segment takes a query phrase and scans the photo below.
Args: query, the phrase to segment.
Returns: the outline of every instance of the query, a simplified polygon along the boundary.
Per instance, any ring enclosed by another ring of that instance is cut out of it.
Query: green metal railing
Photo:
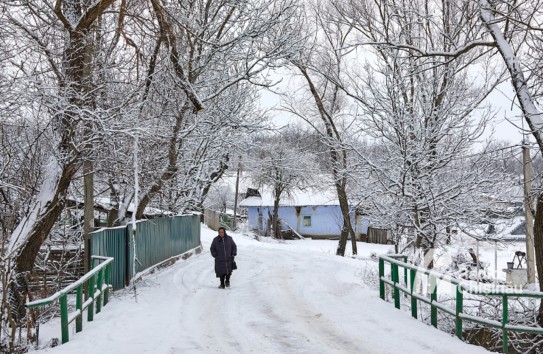
[[[403,255],[379,256],[379,279],[380,297],[385,301],[385,284],[392,286],[395,307],[399,310],[401,305],[400,296],[402,292],[410,296],[412,317],[418,319],[417,299],[429,305],[431,309],[430,318],[431,325],[437,328],[439,310],[455,317],[455,334],[462,341],[463,321],[470,321],[488,327],[502,329],[503,353],[508,353],[509,342],[508,331],[526,333],[543,334],[543,328],[509,325],[509,298],[543,298],[543,293],[522,291],[478,291],[461,284],[459,280],[443,274],[406,263],[407,257]],[[486,319],[463,313],[464,303],[464,293],[478,296],[497,297],[502,297],[502,322]],[[438,302],[437,281],[446,281],[455,287],[456,299],[456,307],[452,309]],[[415,289],[417,276],[426,276],[430,286],[430,300],[424,295],[416,293]],[[385,275],[385,263],[390,263],[390,280]],[[403,268],[403,285],[400,279],[400,268]]]
[[[56,302],[58,300],[60,304],[61,331],[62,343],[69,342],[69,324],[75,320],[76,333],[82,331],[83,323],[83,311],[87,308],[87,321],[92,322],[95,314],[101,312],[102,305],[105,306],[109,300],[109,289],[111,285],[110,277],[113,258],[109,257],[92,256],[93,269],[75,282],[47,298],[26,303],[26,307],[29,309],[46,306]],[[68,295],[75,290],[76,311],[70,314],[68,313]],[[86,300],[83,302],[83,291],[85,287],[88,291]]]

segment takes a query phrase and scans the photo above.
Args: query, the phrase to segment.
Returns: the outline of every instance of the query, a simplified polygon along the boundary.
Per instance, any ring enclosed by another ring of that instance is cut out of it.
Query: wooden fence
[[[382,244],[388,244],[391,239],[391,230],[370,227],[368,229],[368,233],[366,241],[369,243]]]
[[[44,296],[48,296],[56,292],[72,283],[78,279],[84,274],[83,255],[83,250],[78,248],[63,248],[48,247],[40,249],[32,272],[29,283],[29,288],[32,293]]]

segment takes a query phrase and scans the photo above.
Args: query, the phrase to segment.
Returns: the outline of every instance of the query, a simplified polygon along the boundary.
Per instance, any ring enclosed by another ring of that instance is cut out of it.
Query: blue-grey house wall
[[[278,212],[279,218],[300,234],[307,237],[327,238],[339,236],[343,222],[340,207],[336,205],[330,206],[305,206],[301,207],[285,206],[280,206]],[[273,207],[247,207],[247,212],[249,227],[260,234],[265,234],[266,229],[273,213]],[[311,226],[304,225],[304,216],[311,218]],[[283,225],[283,230],[288,228]],[[363,224],[367,225],[367,221]],[[261,221],[258,220],[261,216]],[[353,225],[356,225],[353,220]]]

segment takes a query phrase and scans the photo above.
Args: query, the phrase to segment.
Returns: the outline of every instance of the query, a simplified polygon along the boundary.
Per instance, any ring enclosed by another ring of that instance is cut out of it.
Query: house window
[[[303,225],[304,227],[308,227],[311,226],[311,216],[303,216]]]

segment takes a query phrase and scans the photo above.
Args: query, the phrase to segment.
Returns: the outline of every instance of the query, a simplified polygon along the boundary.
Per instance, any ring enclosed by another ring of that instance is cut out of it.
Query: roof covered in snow
[[[337,194],[330,190],[320,190],[312,188],[313,189],[299,190],[295,191],[289,195],[282,196],[280,202],[280,206],[326,206],[339,205]],[[271,191],[265,191],[260,191],[262,197],[254,196],[248,197],[240,202],[239,207],[257,207],[274,206],[274,199]]]

